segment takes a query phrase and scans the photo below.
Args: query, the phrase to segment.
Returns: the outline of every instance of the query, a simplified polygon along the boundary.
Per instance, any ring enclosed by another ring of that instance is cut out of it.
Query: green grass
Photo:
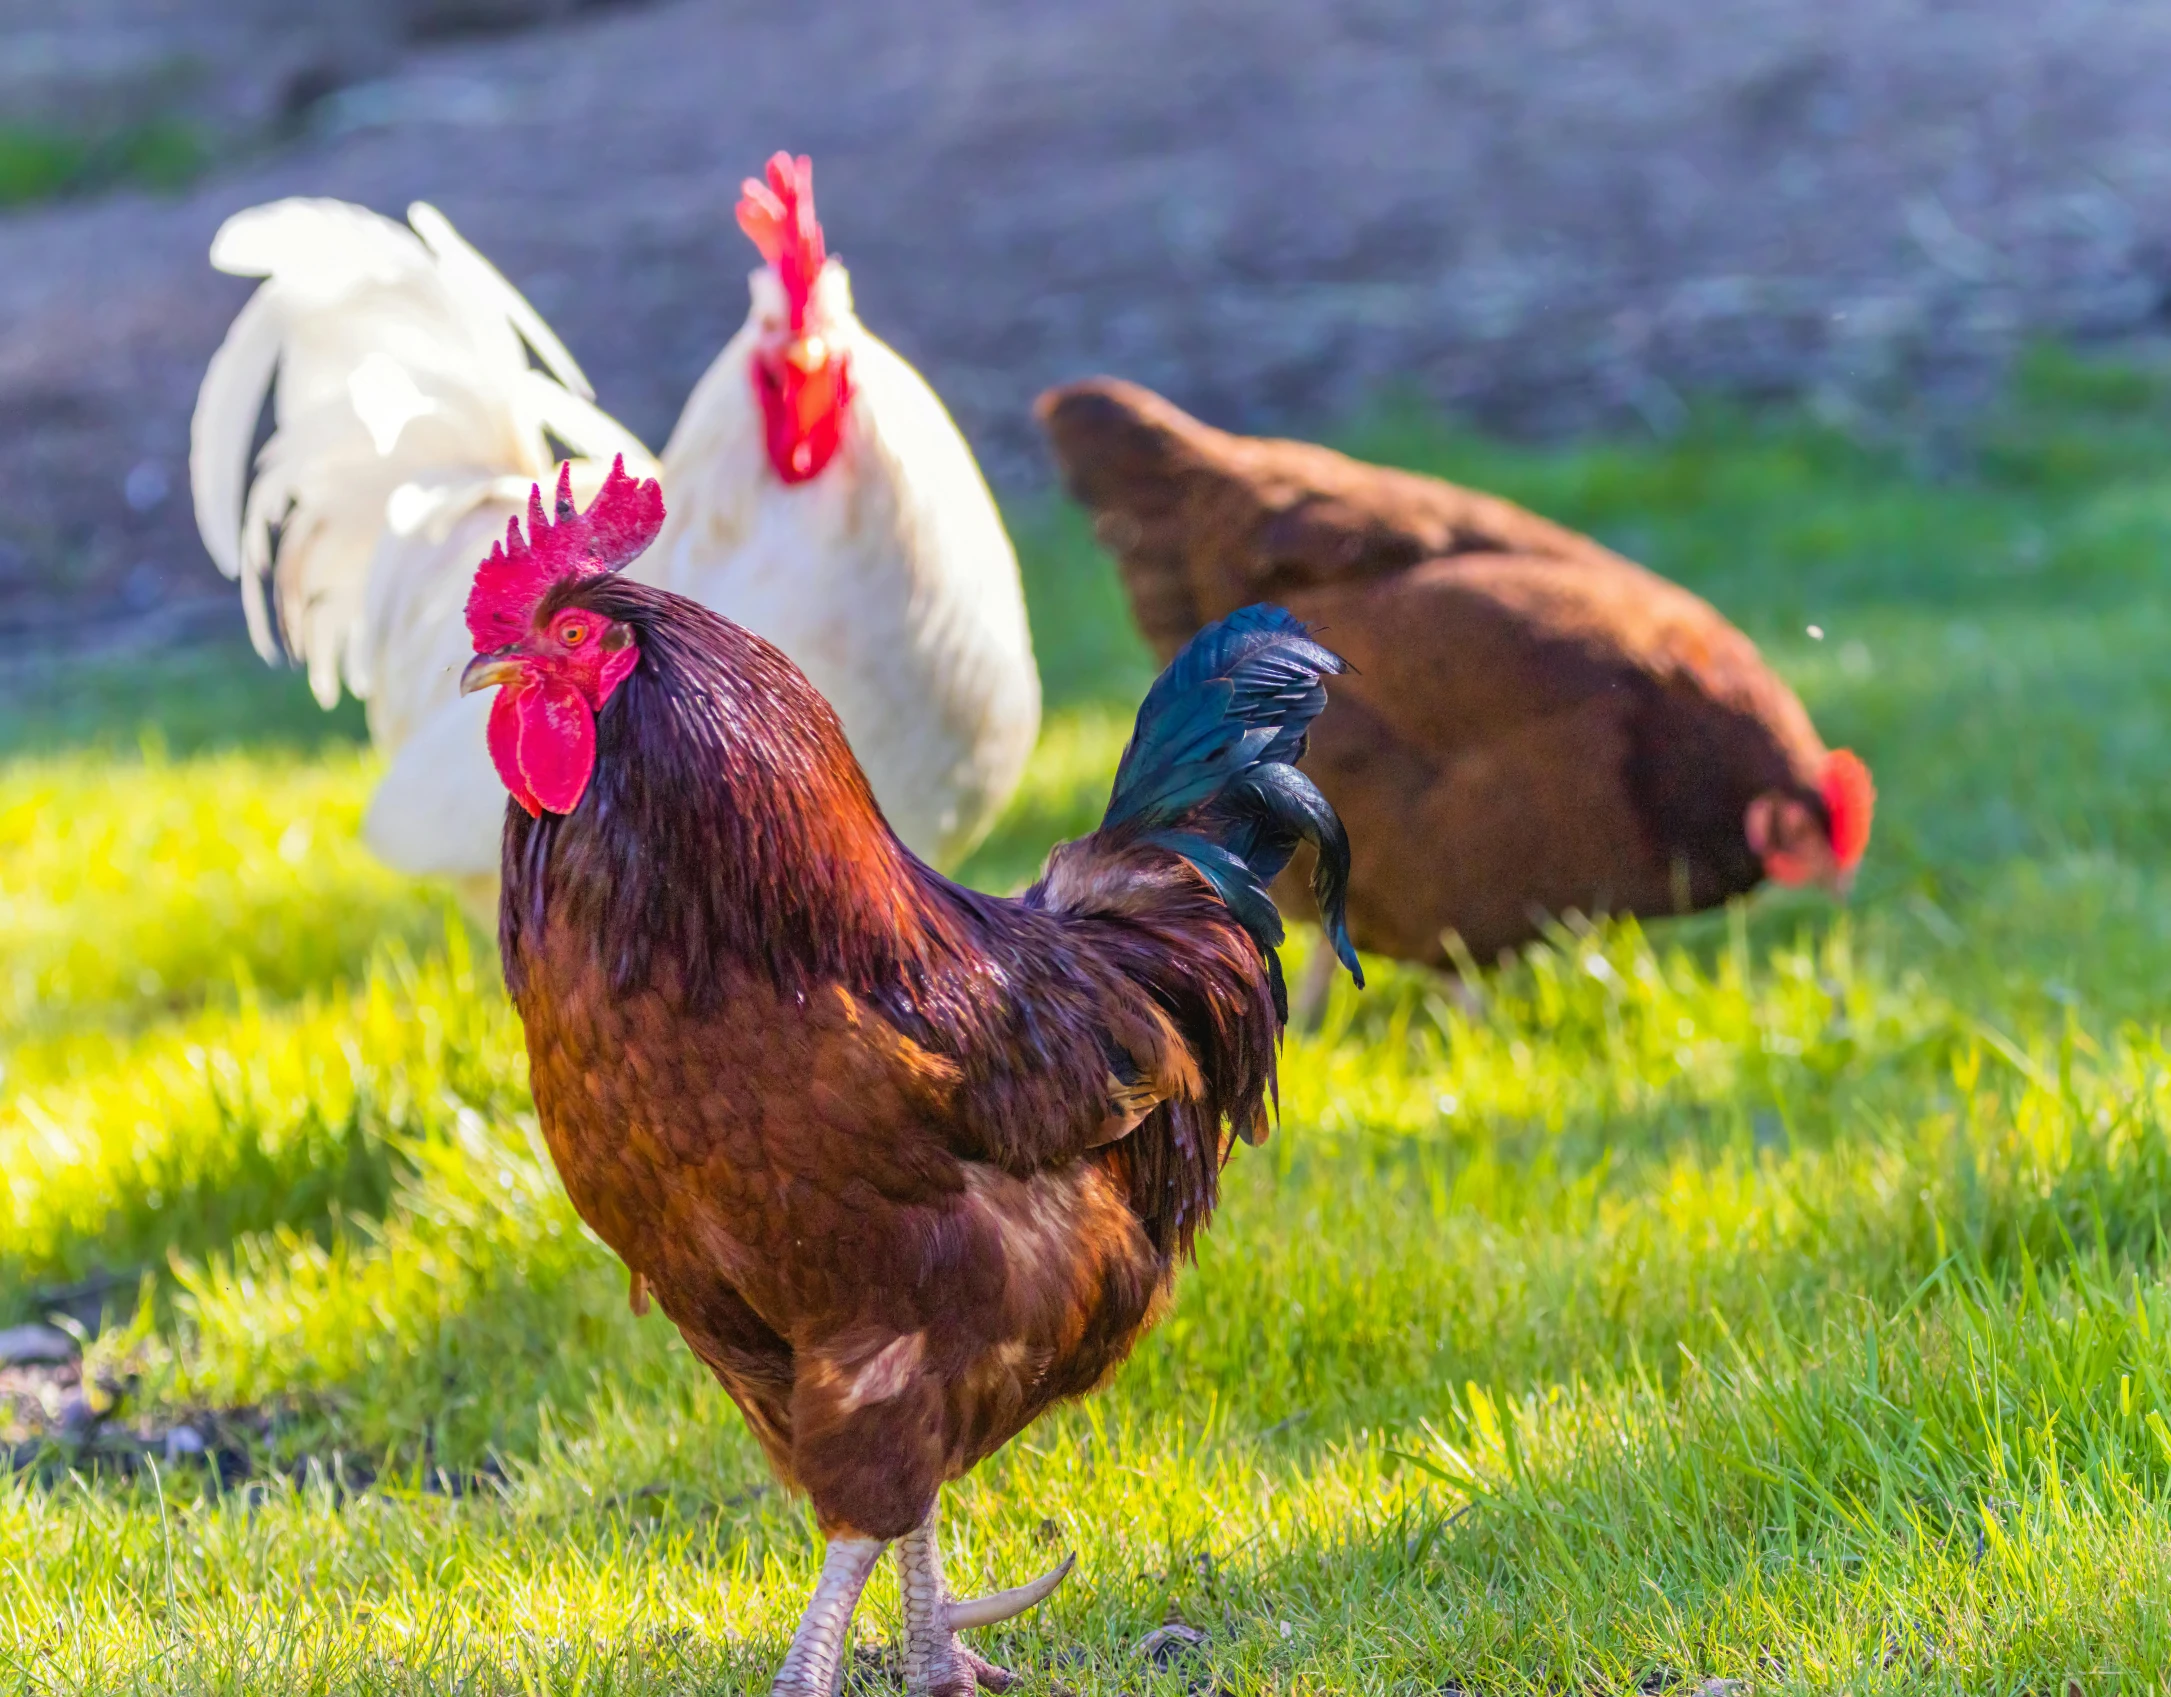
[[[1172,1606],[1212,1635],[1205,1665],[1232,1692],[1632,1692],[1732,1676],[1769,1691],[2154,1691],[2171,1675],[2170,1063],[2158,987],[2171,973],[2171,682],[2158,658],[2171,634],[2171,379],[2043,353],[1944,476],[1789,417],[1700,414],[1680,437],[1533,452],[1385,413],[1353,434],[1359,449],[1496,488],[1606,537],[1714,598],[1796,682],[1828,737],[1865,753],[1883,790],[1877,839],[1850,909],[1779,895],[1669,928],[1570,926],[1462,1002],[1424,975],[1385,968],[1289,1051],[1281,1131],[1231,1164],[1226,1205],[1170,1317],[1104,1395],[1030,1432],[950,1497],[960,1583],[1010,1582],[1075,1544],[1081,1573],[1039,1617],[993,1635],[996,1653],[1085,1691],[1183,1690],[1204,1668],[1147,1669],[1133,1646]],[[44,676],[0,713],[0,1323],[37,1312],[39,1291],[106,1270],[143,1276],[92,1357],[136,1378],[124,1419],[254,1404],[276,1408],[279,1457],[346,1452],[383,1470],[378,1489],[344,1497],[318,1472],[220,1499],[198,1469],[0,1485],[0,1692],[667,1692],[760,1688],[813,1572],[805,1512],[773,1491],[731,1408],[659,1319],[629,1315],[622,1269],[580,1228],[537,1146],[519,1036],[483,945],[437,892],[375,868],[353,836],[374,769],[351,716],[321,718],[296,684],[225,653]],[[1026,877],[1051,837],[1090,826],[1146,667],[1082,523],[1053,510],[1020,519],[1052,710],[1042,752],[1010,817],[970,870],[997,887]],[[421,1490],[427,1470],[493,1459],[508,1483],[455,1499]],[[888,1578],[871,1592],[863,1633],[895,1625]]]
[[[176,118],[152,118],[103,133],[89,134],[46,126],[0,125],[0,208],[127,185],[171,193],[188,185],[208,166],[211,148],[205,133],[197,126]]]

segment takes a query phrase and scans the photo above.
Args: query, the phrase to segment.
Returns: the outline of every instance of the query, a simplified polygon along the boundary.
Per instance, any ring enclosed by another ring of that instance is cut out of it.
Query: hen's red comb
[[[744,179],[737,214],[739,224],[780,278],[789,304],[792,331],[804,331],[807,305],[826,258],[825,240],[815,214],[811,159],[779,151],[766,164],[766,182],[752,178]]]
[[[540,486],[532,485],[525,539],[518,518],[509,519],[505,538],[478,567],[466,608],[467,624],[478,653],[490,653],[526,636],[536,605],[555,583],[567,578],[599,575],[621,568],[640,555],[657,535],[665,515],[660,486],[655,480],[636,480],[625,472],[620,455],[585,514],[576,509],[571,493],[571,464],[562,465],[556,489],[554,519],[546,520]]]
[[[1820,787],[1829,820],[1829,837],[1834,856],[1841,869],[1851,871],[1861,860],[1870,837],[1876,793],[1867,765],[1848,749],[1832,751],[1824,763]]]

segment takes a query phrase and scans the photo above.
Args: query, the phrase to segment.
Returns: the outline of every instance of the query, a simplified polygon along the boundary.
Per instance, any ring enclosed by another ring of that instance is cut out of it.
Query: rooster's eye
[[[578,646],[586,637],[585,627],[578,623],[571,623],[560,628],[560,642],[567,647]]]

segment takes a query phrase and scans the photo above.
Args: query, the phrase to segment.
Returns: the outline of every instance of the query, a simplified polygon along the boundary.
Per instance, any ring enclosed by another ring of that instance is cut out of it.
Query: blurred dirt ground
[[[1225,424],[1317,426],[1388,388],[1407,388],[1515,430],[1630,418],[1663,430],[1688,392],[1803,393],[1866,430],[1904,428],[1938,404],[1965,405],[2026,335],[2130,336],[2158,328],[2171,284],[2171,8],[2128,0],[1712,0],[1360,0],[1329,6],[1285,0],[841,1],[798,9],[709,0],[577,11],[572,0],[464,0],[391,31],[343,30],[328,50],[263,0],[97,0],[78,39],[21,0],[0,0],[0,60],[93,66],[160,42],[215,60],[223,107],[275,131],[178,197],[120,193],[0,214],[0,627],[61,641],[223,628],[235,609],[196,541],[185,491],[186,422],[199,372],[247,287],[209,272],[203,253],[221,217],[275,195],[325,193],[397,213],[413,197],[433,199],[551,318],[614,411],[659,445],[688,386],[743,314],[751,252],[732,221],[736,182],[779,145],[815,156],[822,214],[870,324],[928,372],[1006,488],[1044,480],[1027,408],[1043,384],[1098,369],[1138,377]],[[446,41],[432,27],[546,18],[518,32]]]

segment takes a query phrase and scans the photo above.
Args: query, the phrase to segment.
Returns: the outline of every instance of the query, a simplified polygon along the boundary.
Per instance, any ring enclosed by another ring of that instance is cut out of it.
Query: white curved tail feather
[[[577,456],[653,469],[644,446],[594,405],[586,377],[531,305],[430,206],[410,208],[411,229],[363,208],[329,200],[290,199],[241,212],[222,225],[210,254],[219,270],[266,279],[238,316],[206,372],[192,424],[191,479],[199,528],[215,563],[242,582],[250,629],[259,651],[274,656],[273,622],[326,706],[345,688],[372,703],[373,733],[386,677],[403,663],[380,639],[416,623],[399,606],[449,575],[463,592],[474,561],[449,547],[458,519],[550,475],[558,442]],[[274,391],[276,428],[250,473],[250,451],[266,391]],[[413,704],[393,716],[414,721]]]

